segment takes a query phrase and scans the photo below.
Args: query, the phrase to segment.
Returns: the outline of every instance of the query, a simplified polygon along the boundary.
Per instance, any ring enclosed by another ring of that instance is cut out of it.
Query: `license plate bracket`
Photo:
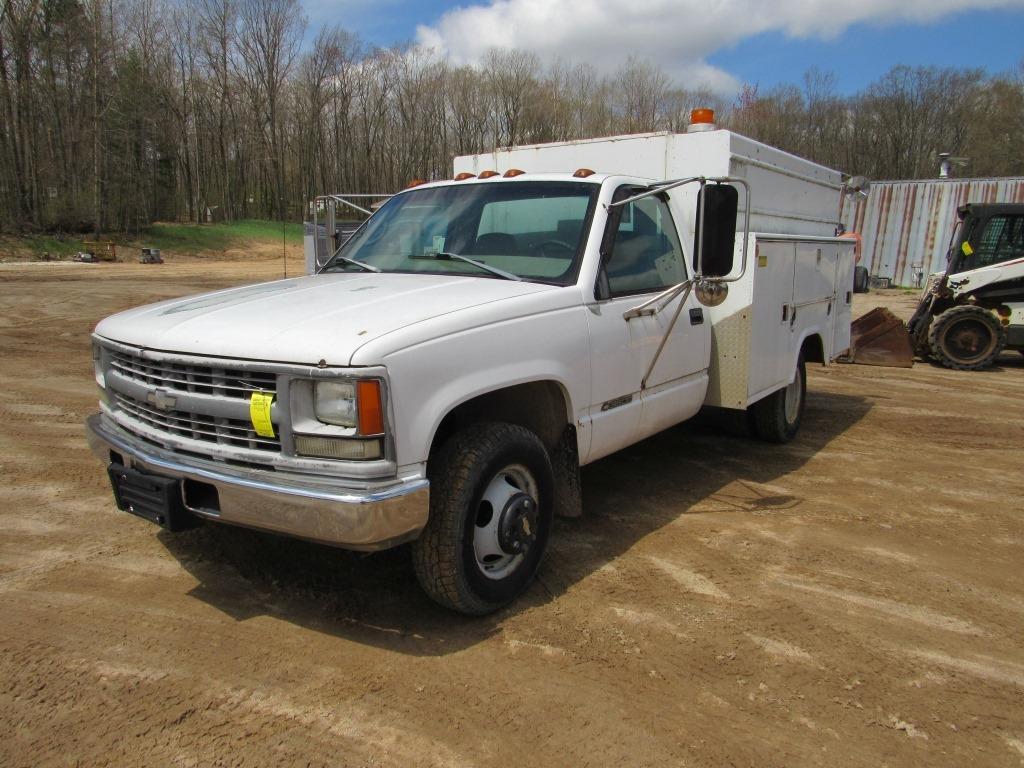
[[[142,472],[117,463],[109,463],[107,470],[118,508],[154,523],[171,532],[183,530],[197,526],[201,521],[185,509],[182,499],[180,480]]]

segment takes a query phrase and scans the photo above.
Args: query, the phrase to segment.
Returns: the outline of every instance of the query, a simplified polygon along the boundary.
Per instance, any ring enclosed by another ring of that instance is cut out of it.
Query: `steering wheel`
[[[555,239],[548,239],[535,244],[533,249],[543,255],[547,256],[547,247],[552,246],[560,248],[567,252],[567,257],[570,258],[576,253],[576,247],[561,240]]]

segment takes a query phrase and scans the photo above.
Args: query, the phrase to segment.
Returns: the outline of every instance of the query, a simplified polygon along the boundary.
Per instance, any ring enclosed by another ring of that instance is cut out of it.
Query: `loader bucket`
[[[904,323],[885,307],[878,307],[857,319],[851,324],[851,344],[848,357],[851,362],[859,364],[895,367],[913,367],[913,351],[910,337]]]

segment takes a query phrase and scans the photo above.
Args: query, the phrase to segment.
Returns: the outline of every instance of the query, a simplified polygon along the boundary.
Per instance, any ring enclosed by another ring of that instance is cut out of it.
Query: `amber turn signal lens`
[[[461,172],[454,177],[453,181],[461,181],[466,180],[471,178],[475,178],[475,174],[467,172]]]
[[[357,381],[357,399],[359,434],[364,435],[377,435],[385,433],[380,383],[377,379]]]
[[[512,168],[506,171],[503,175],[506,178],[512,178],[524,174],[525,172],[519,169]]]
[[[482,172],[478,175],[478,178],[483,179],[494,177],[500,175],[495,171],[491,170],[487,170]]]
[[[573,173],[573,177],[580,178],[586,178],[594,174],[595,172],[588,168],[579,168]]]
[[[406,190],[407,189],[422,185],[428,182],[422,179],[414,179],[406,186]]]

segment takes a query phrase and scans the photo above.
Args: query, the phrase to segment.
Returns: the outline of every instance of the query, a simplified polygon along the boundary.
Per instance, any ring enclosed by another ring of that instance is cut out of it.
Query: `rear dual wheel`
[[[434,601],[459,612],[477,616],[492,612],[513,600],[530,584],[543,555],[551,528],[554,482],[549,456],[540,440],[531,431],[519,426],[501,423],[475,424],[456,434],[430,459],[430,517],[422,534],[413,546],[413,561],[419,583]]]

